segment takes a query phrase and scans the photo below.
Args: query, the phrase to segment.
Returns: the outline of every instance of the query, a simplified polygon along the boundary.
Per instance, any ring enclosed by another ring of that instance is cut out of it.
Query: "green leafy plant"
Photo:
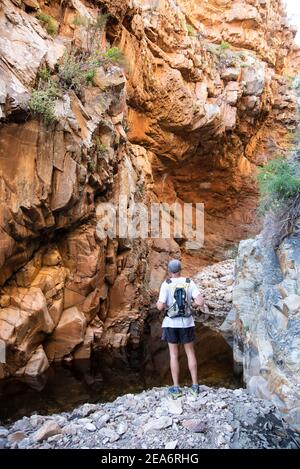
[[[85,72],[85,78],[86,84],[88,84],[93,85],[96,72],[96,70],[95,68],[91,68]]]
[[[103,156],[107,151],[108,150],[106,145],[101,142],[99,138],[97,138],[95,143],[96,151],[98,156]]]
[[[76,51],[69,51],[64,54],[63,59],[61,63],[58,68],[58,74],[60,81],[61,85],[66,89],[73,89],[77,92],[79,92],[84,81],[84,77],[82,67],[82,62],[80,58],[76,53]]]
[[[188,34],[190,37],[195,37],[196,35],[195,29],[192,25],[188,24],[187,23],[187,27],[186,25]]]
[[[95,78],[96,68],[100,62],[100,58],[93,57],[86,54],[80,51],[71,49],[65,53],[62,61],[58,68],[58,75],[60,82],[61,86],[65,89],[72,89],[78,94],[80,93],[82,88],[84,85],[93,84],[94,76]]]
[[[86,27],[88,26],[88,19],[83,16],[79,14],[76,14],[73,20],[73,23],[75,26]]]
[[[51,16],[40,11],[39,10],[36,14],[36,18],[40,21],[45,28],[48,34],[52,36],[53,37],[57,36],[58,32],[58,25],[54,18]]]
[[[110,62],[117,63],[122,63],[124,59],[124,57],[122,53],[118,47],[110,47],[112,48],[107,49],[103,56],[106,59]]]
[[[300,190],[300,169],[299,164],[295,161],[285,159],[282,157],[277,157],[262,168],[259,169],[258,176],[258,181],[261,197],[261,209],[264,210],[269,208],[278,209],[285,202],[296,195]]]
[[[222,51],[229,49],[230,49],[230,44],[228,42],[224,41],[222,41],[220,45],[221,46],[219,46]]]
[[[87,167],[88,171],[92,172],[91,173],[95,172],[96,166],[95,162],[91,160],[87,162]]]
[[[271,243],[276,250],[279,247],[283,239],[287,236],[292,233],[300,216],[300,167],[299,162],[295,159],[285,159],[282,157],[278,157],[267,164],[264,168],[260,169],[258,176],[258,180],[261,196],[259,210],[259,214],[264,215],[264,223],[263,236],[266,242]]]
[[[44,81],[49,81],[51,78],[51,73],[49,69],[45,66],[38,71],[38,78]]]
[[[28,104],[30,112],[34,115],[40,117],[46,126],[48,126],[56,121],[57,119],[54,112],[55,106],[55,100],[60,96],[59,90],[57,86],[54,82],[50,81],[44,88],[40,84],[38,89],[33,91],[30,99]]]

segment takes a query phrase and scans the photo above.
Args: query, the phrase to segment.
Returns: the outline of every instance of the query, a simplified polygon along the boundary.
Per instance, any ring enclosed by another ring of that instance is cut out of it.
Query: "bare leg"
[[[185,353],[186,353],[188,361],[188,365],[192,380],[193,384],[198,384],[197,367],[197,361],[194,348],[194,344],[195,343],[191,342],[190,343],[184,344]]]
[[[177,344],[174,344],[168,343],[170,356],[170,365],[171,373],[174,385],[175,386],[179,386],[179,363],[178,359],[179,347]]]

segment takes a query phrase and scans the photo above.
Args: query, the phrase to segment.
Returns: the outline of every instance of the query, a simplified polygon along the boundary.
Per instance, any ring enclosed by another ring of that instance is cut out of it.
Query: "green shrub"
[[[100,59],[96,60],[92,57],[81,52],[76,50],[71,50],[65,53],[62,61],[58,68],[58,74],[62,87],[66,89],[73,89],[77,94],[81,92],[82,87],[89,84],[93,84],[93,80],[95,76],[96,70],[97,65],[100,63]]]
[[[55,100],[59,95],[59,91],[57,87],[53,82],[49,82],[48,86],[43,89],[41,88],[33,91],[31,97],[29,101],[29,109],[32,114],[40,117],[47,126],[57,121],[54,111],[55,107]]]
[[[97,138],[96,141],[95,145],[97,154],[99,156],[103,156],[107,151],[107,146],[101,142],[99,138]]]
[[[95,162],[91,160],[89,162],[88,160],[87,167],[88,171],[92,173],[95,172],[96,166]]]
[[[220,45],[221,46],[219,46],[222,51],[226,50],[230,48],[230,44],[228,42],[224,41],[222,41]]]
[[[124,57],[122,53],[118,47],[112,47],[108,49],[107,49],[103,56],[106,59],[110,62],[117,63],[123,63]]]
[[[189,36],[191,37],[195,37],[196,35],[196,34],[195,30],[193,26],[189,24],[187,24],[187,31]]]
[[[268,164],[259,170],[258,175],[258,181],[261,197],[261,202],[260,207],[262,212],[263,212],[270,208],[270,209],[277,210],[283,207],[285,202],[289,201],[292,198],[297,195],[300,190],[300,168],[298,163],[294,160],[287,160],[282,157],[278,157],[268,163]]]
[[[73,51],[69,51],[64,54],[63,59],[61,63],[58,68],[58,74],[60,81],[61,85],[66,89],[73,89],[77,92],[80,91],[83,80],[82,64],[79,58]]]
[[[88,27],[88,22],[87,18],[86,18],[79,14],[76,14],[76,15],[73,20],[73,24],[76,26]]]
[[[90,84],[91,85],[93,84],[96,72],[95,68],[92,68],[85,72],[85,78],[86,84]]]
[[[42,67],[38,72],[38,78],[42,80],[43,81],[49,81],[51,78],[51,74],[50,70],[46,67]]]
[[[47,32],[47,33],[53,37],[57,36],[58,32],[58,27],[57,23],[53,17],[40,11],[36,13],[36,17],[42,24],[45,28]]]

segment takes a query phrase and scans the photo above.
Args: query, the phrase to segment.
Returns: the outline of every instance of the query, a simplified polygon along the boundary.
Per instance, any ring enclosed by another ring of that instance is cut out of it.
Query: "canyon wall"
[[[295,32],[289,27],[280,1],[237,1],[135,0],[71,1],[1,0],[0,5],[0,283],[0,339],[6,350],[6,364],[0,364],[0,377],[34,375],[43,372],[53,360],[88,358],[93,347],[117,347],[140,342],[147,309],[165,274],[165,267],[169,257],[178,257],[185,248],[185,240],[160,240],[102,239],[97,232],[97,208],[104,202],[116,202],[121,193],[128,197],[128,210],[137,202],[205,202],[205,243],[203,248],[185,259],[200,265],[223,259],[227,248],[258,228],[255,219],[257,195],[254,178],[256,167],[289,145],[287,134],[295,129],[295,97],[285,70],[291,54],[297,54],[293,42]],[[108,14],[97,44],[97,53],[106,54],[107,60],[95,68],[90,84],[77,89],[64,87],[55,98],[54,122],[48,126],[29,110],[30,98],[45,68],[53,81],[59,84],[59,64],[64,63],[67,49],[86,52],[91,33],[86,26],[99,14]],[[37,12],[48,15],[42,22]]]
[[[234,331],[234,358],[236,363],[243,367],[244,380],[250,392],[262,398],[272,401],[290,425],[300,432],[300,349],[299,345],[300,317],[299,273],[300,265],[300,257],[299,227],[297,224],[293,233],[284,240],[275,252],[270,243],[265,243],[263,235],[241,242],[236,263],[236,279],[233,291],[233,304],[235,316]]]

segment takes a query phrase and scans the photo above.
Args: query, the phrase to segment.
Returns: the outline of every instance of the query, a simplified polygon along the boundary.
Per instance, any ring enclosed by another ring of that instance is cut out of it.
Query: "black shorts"
[[[196,337],[195,336],[195,327],[179,328],[164,327],[163,329],[162,336],[162,340],[172,344],[184,344],[192,342],[194,342]]]

